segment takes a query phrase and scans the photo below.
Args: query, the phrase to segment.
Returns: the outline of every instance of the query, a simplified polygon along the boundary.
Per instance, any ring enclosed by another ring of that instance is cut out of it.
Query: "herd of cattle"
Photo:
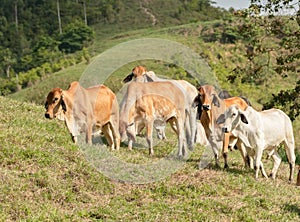
[[[78,82],[72,82],[68,90],[64,90],[60,88],[55,88],[49,92],[45,105],[46,110],[45,117],[51,119],[56,118],[65,122],[74,142],[77,143],[77,138],[83,131],[86,136],[86,142],[91,144],[93,132],[97,130],[102,132],[111,150],[119,150],[121,141],[128,140],[128,148],[131,149],[137,135],[144,129],[146,138],[149,148],[149,154],[154,154],[152,134],[154,129],[159,139],[165,138],[165,127],[168,122],[172,129],[176,133],[178,141],[178,156],[182,159],[187,153],[187,148],[191,150],[196,142],[212,148],[215,158],[216,164],[219,165],[220,152],[224,158],[225,167],[228,167],[227,158],[228,149],[234,147],[238,148],[244,160],[246,166],[255,169],[255,178],[258,179],[259,169],[264,177],[268,177],[263,167],[262,156],[264,149],[268,153],[268,157],[272,157],[274,162],[270,177],[275,179],[281,159],[277,151],[277,146],[282,143],[284,145],[290,168],[289,181],[293,180],[295,165],[295,147],[292,124],[288,116],[283,112],[277,109],[258,111],[252,108],[250,103],[246,98],[238,97],[232,97],[223,91],[218,94],[213,85],[202,85],[197,89],[191,84],[184,80],[174,80],[158,78],[153,71],[148,71],[142,66],[136,66],[132,71],[123,81],[126,85],[126,92],[121,103],[118,103],[116,95],[107,87],[103,85],[99,85],[84,89]],[[300,175],[298,180],[300,186]]]

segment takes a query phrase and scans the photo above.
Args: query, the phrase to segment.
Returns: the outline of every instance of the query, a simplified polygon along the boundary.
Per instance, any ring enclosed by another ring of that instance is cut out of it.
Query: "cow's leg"
[[[134,140],[135,142],[135,133],[134,135],[135,131],[135,124],[131,124],[133,125],[128,126],[126,130],[128,139],[128,149],[131,150],[132,150],[133,142]]]
[[[72,118],[68,119],[70,118],[66,118],[65,120],[65,124],[67,127],[70,133],[72,140],[75,144],[78,144],[78,139],[76,135],[80,135],[79,134],[76,129],[75,120]]]
[[[71,134],[72,141],[76,144],[78,143],[78,139],[77,136],[74,136]]]
[[[228,149],[229,143],[230,133],[224,133],[223,143],[222,150],[224,161],[224,168],[229,168],[228,163]]]
[[[172,117],[166,121],[170,124],[172,130],[177,134],[175,135],[178,135],[177,124],[177,122],[175,118],[173,117]]]
[[[154,121],[155,120],[151,119],[147,121],[146,124],[146,139],[148,144],[149,150],[149,155],[153,155],[154,154],[153,145],[152,135],[153,133],[153,125]]]
[[[132,150],[133,142],[131,139],[128,139],[128,149],[131,150]]]
[[[113,136],[110,126],[109,122],[108,124],[105,124],[102,128],[103,133],[111,150],[114,150],[115,147],[114,146]]]
[[[299,186],[300,186],[300,165],[299,167],[297,177],[296,185]]]
[[[248,147],[247,149],[244,144],[241,141],[241,145],[246,149],[247,156],[246,157],[246,161],[250,168],[250,169],[254,169],[255,167],[254,168],[255,151],[254,149]]]
[[[184,124],[182,119],[178,118],[177,120],[176,118],[176,125],[178,133],[178,157],[181,158],[185,157],[187,153],[185,147],[186,149],[185,145],[186,141],[185,137],[185,133],[183,129],[184,129]]]
[[[193,108],[191,108],[190,113],[189,119],[191,130],[191,149],[193,149],[193,145],[194,145],[196,139],[197,127],[197,121],[196,117],[197,113],[197,109]]]
[[[260,163],[260,168],[262,175],[266,178],[268,178],[268,176],[264,168],[262,161]]]
[[[257,150],[256,148],[255,157],[255,179],[258,180],[258,178],[259,170],[261,169],[263,170],[262,173],[266,175],[266,174],[267,173],[263,172],[264,170],[263,165],[261,161],[262,157],[263,150],[261,149],[263,148],[258,148]]]
[[[293,181],[293,177],[295,168],[295,160],[296,158],[294,149],[295,145],[294,146],[294,141],[291,137],[289,140],[285,140],[284,142],[285,150],[289,163],[290,167],[290,171],[289,180],[291,182]]]
[[[218,145],[219,145],[215,140],[212,135],[210,135],[209,140],[210,144],[212,148],[213,154],[214,152],[215,162],[217,167],[220,167],[219,156]]]
[[[191,119],[189,113],[189,112],[187,109],[185,116],[184,126],[187,142],[189,150],[193,150],[192,140],[193,136],[192,138],[192,132]]]
[[[253,158],[249,155],[245,146],[242,142],[241,140],[237,139],[236,145],[238,148],[244,161],[245,168],[249,167],[249,168],[253,169]]]
[[[279,166],[281,162],[281,158],[280,156],[274,148],[274,151],[272,155],[272,157],[274,161],[274,163],[272,171],[270,175],[271,178],[272,176],[272,179],[275,179],[277,171],[278,171]]]
[[[86,138],[86,143],[90,144],[91,146],[92,142],[92,125],[90,121],[87,123]]]
[[[118,122],[113,120],[112,120],[110,125],[111,129],[113,135],[114,147],[116,150],[119,150],[120,146],[120,134],[118,130],[119,126]]]

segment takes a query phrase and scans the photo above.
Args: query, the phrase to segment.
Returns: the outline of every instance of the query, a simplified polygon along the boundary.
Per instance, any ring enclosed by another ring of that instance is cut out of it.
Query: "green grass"
[[[256,221],[300,221],[300,189],[293,184],[288,184],[288,165],[283,162],[278,170],[278,178],[274,181],[260,177],[257,182],[254,178],[254,171],[243,168],[243,164],[239,153],[235,151],[229,154],[230,170],[224,170],[213,167],[202,170],[198,170],[198,163],[204,148],[198,144],[183,168],[159,181],[142,185],[118,182],[102,175],[85,157],[85,151],[72,143],[68,132],[63,123],[57,120],[48,120],[44,118],[44,107],[0,97],[0,141],[0,176],[1,180],[0,189],[0,221],[94,221],[98,220],[113,221]],[[156,161],[170,152],[167,143],[162,143],[155,147],[155,157],[149,157],[147,149],[133,149],[130,153],[123,143],[119,152],[108,153],[128,163],[143,163]],[[269,173],[271,168],[271,161],[264,159],[265,168]],[[168,139],[172,142],[172,136]]]
[[[78,64],[47,77],[31,87],[9,96],[11,99],[0,97],[0,180],[0,221],[126,221],[132,220],[137,221],[300,221],[300,189],[288,182],[289,167],[285,161],[280,166],[276,180],[260,178],[255,182],[253,171],[244,168],[239,152],[230,152],[229,157],[230,170],[224,170],[213,167],[203,170],[197,168],[204,148],[198,145],[182,169],[156,182],[140,185],[119,182],[106,177],[93,166],[93,159],[103,154],[96,149],[88,153],[72,143],[68,132],[63,122],[56,120],[51,121],[44,118],[44,110],[42,106],[49,91],[56,86],[66,89],[71,81],[79,80],[88,64]],[[291,87],[297,77],[293,76],[283,80],[276,76],[269,80],[269,87],[240,84],[231,85],[225,78],[235,65],[245,61],[242,44],[232,45],[224,45],[217,43],[204,43],[200,37],[202,27],[212,22],[190,24],[159,29],[145,29],[119,33],[99,35],[90,51],[96,55],[111,47],[128,40],[145,37],[154,37],[174,40],[192,48],[196,52],[204,56],[216,74],[221,86],[234,95],[246,95],[257,109],[261,108],[261,103],[269,98],[276,90]],[[147,149],[134,149],[129,152],[124,143],[118,152],[106,152],[105,155],[111,155],[126,163],[139,164],[154,163],[169,153],[174,146],[174,138],[170,137],[167,142],[162,142],[154,148],[155,155],[149,158]],[[160,61],[137,61],[125,65],[115,72],[105,83],[116,92],[122,86],[121,81],[135,65],[141,64],[158,73],[172,77],[183,74],[182,70]],[[299,118],[293,123],[297,149],[300,142]],[[265,170],[270,173],[272,161],[264,159]],[[112,167],[114,163],[108,162],[107,167]],[[217,54],[221,55],[223,59],[217,59]],[[144,143],[143,138],[138,139]]]

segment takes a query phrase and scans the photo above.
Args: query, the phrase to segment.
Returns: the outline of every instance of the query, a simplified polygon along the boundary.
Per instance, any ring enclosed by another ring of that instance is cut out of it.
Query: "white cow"
[[[223,131],[226,132],[230,132],[236,137],[240,139],[246,147],[249,154],[254,155],[255,165],[255,178],[258,179],[259,168],[261,169],[264,176],[267,177],[261,161],[263,152],[264,150],[268,150],[274,161],[273,169],[270,176],[275,179],[278,168],[281,162],[281,159],[275,148],[283,142],[290,167],[289,181],[291,182],[293,179],[295,164],[295,148],[292,124],[290,119],[285,113],[278,109],[272,109],[259,112],[255,110],[252,107],[248,106],[244,112],[235,105],[228,108],[225,112]]]

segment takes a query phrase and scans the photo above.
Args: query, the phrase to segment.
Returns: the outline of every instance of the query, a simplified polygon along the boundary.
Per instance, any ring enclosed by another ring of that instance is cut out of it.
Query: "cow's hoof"
[[[182,155],[177,155],[177,160],[178,160],[182,161],[184,158],[184,156]]]

